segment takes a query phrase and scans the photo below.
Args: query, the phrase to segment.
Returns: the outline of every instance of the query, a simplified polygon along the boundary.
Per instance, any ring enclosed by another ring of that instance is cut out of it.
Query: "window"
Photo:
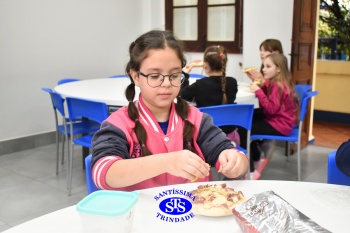
[[[220,44],[226,47],[229,53],[241,53],[242,41],[242,25],[243,21],[242,0],[166,0],[165,8],[166,18],[166,29],[171,30],[180,39],[184,42],[186,51],[197,52],[203,52],[207,46]]]

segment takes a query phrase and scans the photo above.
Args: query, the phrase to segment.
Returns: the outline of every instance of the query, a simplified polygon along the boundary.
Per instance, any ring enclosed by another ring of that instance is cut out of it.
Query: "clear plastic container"
[[[134,192],[111,191],[107,190],[100,190],[92,193],[86,197],[77,204],[77,211],[80,213],[81,217],[83,232],[92,233],[96,233],[103,232],[107,233],[111,232],[116,233],[130,233],[132,225],[134,216],[134,207],[138,199],[138,194]]]

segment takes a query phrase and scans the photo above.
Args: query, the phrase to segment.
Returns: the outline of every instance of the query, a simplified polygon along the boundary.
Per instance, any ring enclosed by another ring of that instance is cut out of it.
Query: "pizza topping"
[[[226,186],[226,182],[222,184],[218,184],[210,185],[209,184],[203,185],[199,185],[196,190],[191,191],[192,195],[195,196],[195,200],[193,202],[193,212],[196,214],[208,216],[223,216],[232,214],[232,209],[239,204],[245,201],[245,197],[241,191],[236,191],[232,188]]]

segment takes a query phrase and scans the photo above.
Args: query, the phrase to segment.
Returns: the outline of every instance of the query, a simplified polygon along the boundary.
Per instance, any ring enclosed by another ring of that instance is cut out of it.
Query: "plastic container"
[[[83,232],[92,233],[96,233],[103,232],[107,233],[111,232],[116,233],[130,233],[132,225],[134,216],[134,207],[138,199],[138,194],[134,192],[111,191],[107,190],[100,190],[92,193],[80,201],[77,205],[77,211],[80,213],[81,217]]]

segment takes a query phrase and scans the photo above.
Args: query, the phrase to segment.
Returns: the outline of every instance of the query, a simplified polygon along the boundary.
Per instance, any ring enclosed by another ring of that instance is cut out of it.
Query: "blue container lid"
[[[116,216],[121,216],[125,214],[133,208],[138,199],[138,194],[134,192],[113,191],[107,190],[99,190],[92,193],[80,201],[77,205],[77,211],[88,214],[95,215],[115,217]]]

